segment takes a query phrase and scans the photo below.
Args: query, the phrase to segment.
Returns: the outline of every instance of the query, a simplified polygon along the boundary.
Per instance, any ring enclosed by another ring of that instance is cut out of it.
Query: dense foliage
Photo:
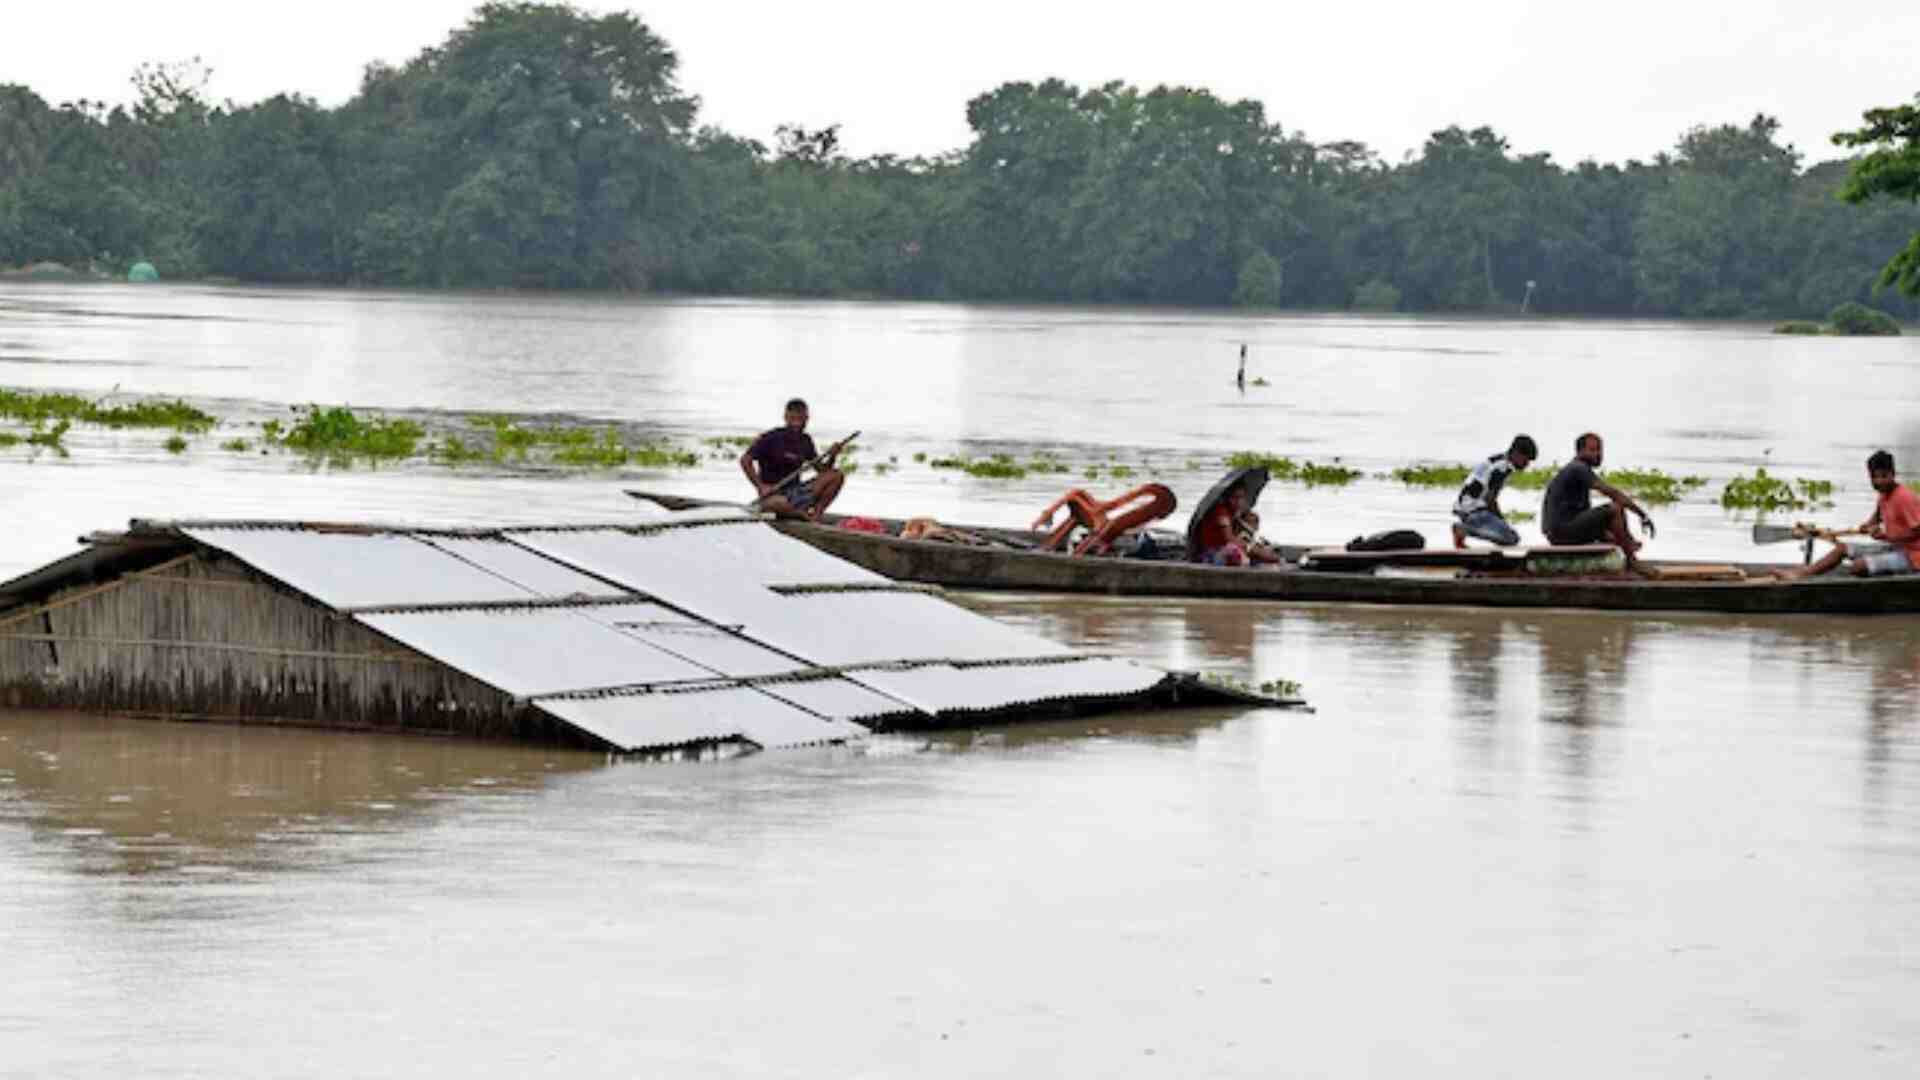
[[[1806,167],[1769,118],[1693,130],[1649,163],[1559,165],[1543,154],[1517,154],[1490,128],[1440,130],[1408,161],[1390,166],[1357,141],[1314,142],[1274,121],[1257,101],[1226,102],[1203,89],[1009,82],[967,103],[972,142],[937,159],[847,158],[835,129],[781,128],[774,147],[697,125],[697,102],[677,86],[675,53],[632,14],[590,15],[563,5],[488,3],[443,42],[400,67],[370,66],[357,96],[334,110],[291,94],[248,105],[208,103],[205,71],[193,64],[143,68],[133,109],[78,102],[52,108],[24,86],[0,86],[0,266],[46,261],[116,270],[147,258],[169,276],[436,286],[504,286],[1431,310],[1507,310],[1623,314],[1819,316],[1843,301],[1867,301],[1911,319],[1920,302],[1873,290],[1882,263],[1920,230],[1920,208],[1896,198],[1849,206],[1835,195],[1912,194],[1897,170],[1849,175],[1845,161]],[[1908,136],[1915,118],[1893,111],[1866,131]],[[1917,248],[1888,280],[1910,285]]]
[[[1915,104],[1866,111],[1865,127],[1833,136],[1839,146],[1873,148],[1856,161],[1851,173],[1839,196],[1856,205],[1881,195],[1897,200],[1920,201],[1920,95],[1916,95]],[[1884,268],[1879,282],[1894,286],[1907,295],[1920,298],[1920,231],[1916,231]]]

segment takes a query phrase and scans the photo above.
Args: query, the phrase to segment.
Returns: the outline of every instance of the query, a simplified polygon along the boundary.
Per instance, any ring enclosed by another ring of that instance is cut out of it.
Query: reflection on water
[[[78,872],[115,874],[262,871],[327,863],[326,849],[334,839],[416,827],[447,801],[525,793],[552,776],[595,766],[602,758],[593,754],[414,738],[340,739],[319,731],[105,719],[64,713],[0,713],[0,824],[21,823],[46,847],[64,850]]]

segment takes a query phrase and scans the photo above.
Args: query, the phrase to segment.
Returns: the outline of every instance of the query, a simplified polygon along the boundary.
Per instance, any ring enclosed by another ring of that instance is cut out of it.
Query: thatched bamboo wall
[[[578,731],[500,692],[384,637],[221,556],[201,551],[101,584],[78,585],[55,594],[44,603],[0,613],[0,703],[10,707],[59,707],[133,715],[467,735],[583,745],[591,742]]]

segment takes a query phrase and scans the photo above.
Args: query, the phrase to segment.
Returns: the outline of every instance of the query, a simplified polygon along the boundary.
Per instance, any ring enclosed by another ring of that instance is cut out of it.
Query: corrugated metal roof
[[[810,667],[805,661],[771,650],[723,627],[697,622],[656,604],[609,605],[581,610],[590,618],[613,627],[652,646],[730,676],[750,678],[789,673]]]
[[[330,606],[341,608],[382,605],[465,603],[526,599],[538,594],[405,534],[385,533],[366,535],[306,531],[288,528],[232,528],[198,526],[183,531],[194,540],[226,552],[287,585]]]
[[[751,687],[729,687],[691,692],[636,694],[573,699],[540,700],[538,706],[552,715],[632,750],[668,747],[694,742],[744,738],[766,749],[858,739],[866,734],[863,728],[846,722],[821,718]]]
[[[650,565],[683,569],[723,566],[731,578],[760,585],[795,584],[889,584],[888,578],[781,534],[763,522],[734,520],[724,523],[623,533],[638,544],[628,546]]]
[[[842,720],[871,721],[881,717],[897,716],[917,712],[916,707],[899,699],[883,695],[858,683],[862,676],[857,674],[849,678],[815,679],[766,683],[761,685],[761,690],[823,716]]]
[[[872,592],[813,592],[785,595],[770,590],[750,568],[716,574],[702,572],[710,563],[694,559],[695,548],[682,542],[755,527],[769,544],[755,544],[756,552],[792,547],[856,572],[839,574],[839,584],[887,584],[885,579],[850,566],[762,526],[719,526],[639,535],[610,531],[514,531],[513,538],[531,548],[730,626],[764,643],[826,667],[914,659],[984,660],[1067,656],[1065,647],[1002,625],[938,598],[918,593]],[[784,565],[798,568],[812,559],[791,558]]]
[[[441,536],[419,536],[424,542],[515,584],[538,596],[554,598],[581,595],[598,598],[628,595],[628,590],[575,571],[505,540]]]
[[[743,586],[803,584],[887,584],[888,579],[785,536],[761,522],[734,522],[690,527],[632,531],[573,529],[562,530],[512,529],[506,534],[526,546],[637,590],[664,596],[671,587],[685,588],[711,577],[723,577],[728,583]],[[708,573],[717,567],[725,570],[719,575]]]
[[[760,618],[746,622],[748,631],[776,646],[805,656],[824,666],[841,666],[901,660],[940,659],[966,661],[1050,658],[1071,655],[1066,647],[991,620],[941,598],[916,593],[852,592],[800,594],[782,597],[768,606]]]
[[[619,686],[710,680],[722,672],[683,660],[588,616],[608,609],[547,608],[380,613],[356,615],[357,620],[417,650],[462,670],[518,698],[548,693]]]
[[[998,710],[1022,705],[1090,698],[1116,697],[1145,693],[1166,678],[1164,673],[1125,661],[1105,658],[1091,658],[1056,664],[1002,665],[958,668],[944,664],[901,670],[862,671],[857,677],[863,683],[909,702],[934,715]]]

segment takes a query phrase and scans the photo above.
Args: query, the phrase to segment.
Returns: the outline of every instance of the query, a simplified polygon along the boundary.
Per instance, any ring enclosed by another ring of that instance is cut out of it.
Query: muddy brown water
[[[456,741],[19,713],[0,715],[0,1076],[629,1076],[1914,1075],[1920,980],[1920,622],[1910,619],[1668,617],[969,596],[976,609],[1057,640],[1248,680],[1300,679],[1317,712],[1230,710],[1111,716],[706,763],[612,764],[595,755]],[[1862,444],[1902,442],[1917,388],[1911,341],[1818,354],[1736,327],[1299,318],[882,305],[633,304],[546,298],[10,287],[0,294],[0,384],[191,394],[242,424],[303,400],[596,415],[683,436],[761,426],[734,414],[797,383],[897,449],[1195,455],[1258,422],[1266,450],[1348,446],[1377,469],[1419,445],[1465,459],[1486,439],[1456,414],[1493,373],[1501,410],[1567,417],[1627,396],[1619,385],[1535,384],[1538,357],[1616,357],[1643,381],[1613,440],[1655,446],[1651,462],[1721,476],[1783,457],[1842,482],[1849,515],[1864,496],[1849,464]],[[620,513],[622,483],[730,491],[724,464],[659,477],[307,468],[282,458],[222,456],[208,439],[177,459],[150,433],[74,433],[70,459],[0,454],[5,575],[71,550],[72,535],[141,514],[601,520]],[[903,468],[853,489],[879,511],[906,500],[957,519],[1018,523],[1051,480],[999,486]],[[1375,518],[1418,518],[1436,497],[1369,480],[1345,492],[1276,489],[1285,530],[1337,536]],[[1661,554],[1731,556],[1742,528],[1705,498],[1665,514]],[[1247,337],[1257,365],[1293,361],[1292,387],[1266,401],[1231,391],[1231,344]],[[1220,384],[1194,387],[1161,373],[1180,349],[1219,358]],[[1083,369],[1110,355],[1131,376],[1103,385]],[[1834,373],[1877,372],[1872,394]]]

